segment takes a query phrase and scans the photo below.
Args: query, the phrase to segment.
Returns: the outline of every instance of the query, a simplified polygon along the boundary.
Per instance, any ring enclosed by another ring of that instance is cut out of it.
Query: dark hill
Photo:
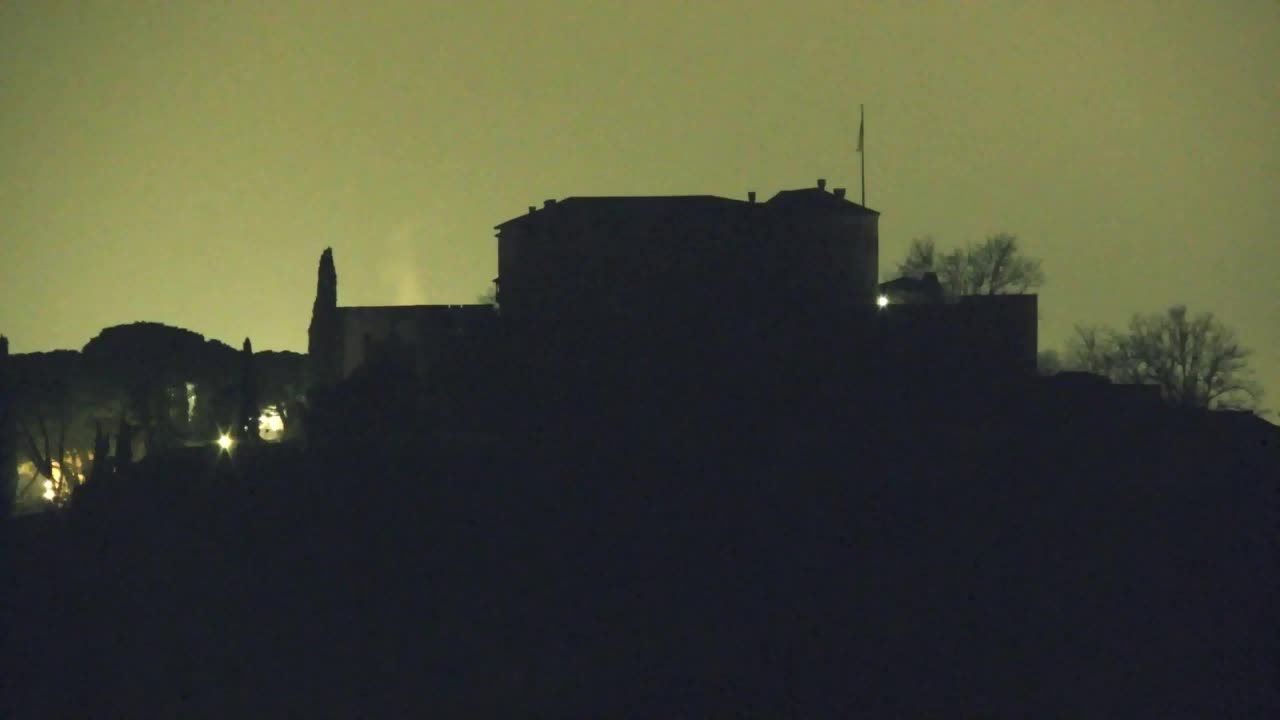
[[[306,457],[277,447],[218,461],[214,452],[152,459],[108,500],[86,501],[52,526],[15,526],[15,648],[5,675],[17,717],[101,716],[704,716],[743,712],[773,717],[1046,716],[1267,717],[1277,711],[1278,451],[1276,432],[1240,419],[1202,416],[1120,431],[1102,424],[919,423],[907,431],[877,427],[760,435],[749,442],[591,439],[586,434],[531,438],[490,445],[384,439],[360,450],[316,449]],[[123,500],[148,510],[117,524],[104,521]]]

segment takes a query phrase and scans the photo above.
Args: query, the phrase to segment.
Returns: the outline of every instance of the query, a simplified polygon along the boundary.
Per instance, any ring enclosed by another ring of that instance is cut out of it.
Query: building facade
[[[498,322],[495,307],[487,305],[416,305],[412,306],[350,306],[337,308],[338,360],[342,378],[347,378],[381,353],[398,353],[410,364],[417,375],[424,377],[458,357],[482,351],[476,346],[485,342]]]
[[[972,386],[981,379],[1034,375],[1037,362],[1036,295],[943,298],[936,277],[879,284],[878,212],[849,201],[843,188],[828,190],[823,179],[815,187],[782,191],[763,202],[706,195],[641,197],[574,197],[549,201],[497,226],[498,248],[497,306],[337,307],[335,326],[341,375],[347,378],[388,348],[409,359],[419,377],[469,357],[496,356],[515,387],[528,392],[529,405],[590,402],[628,407],[667,397],[686,407],[699,395],[709,407],[750,395],[755,408],[803,396],[858,397],[855,386],[874,373],[885,379],[929,378],[917,388],[925,396],[946,384]]]
[[[609,315],[619,324],[672,310],[672,306],[710,306],[746,308],[772,303],[849,307],[871,302],[875,297],[878,259],[878,213],[848,200],[842,188],[828,192],[822,179],[815,188],[780,192],[768,201],[757,203],[753,192],[744,200],[710,196],[624,197],[573,197],[548,202],[498,226],[498,298],[504,312],[523,321],[544,323],[578,315],[584,310]]]

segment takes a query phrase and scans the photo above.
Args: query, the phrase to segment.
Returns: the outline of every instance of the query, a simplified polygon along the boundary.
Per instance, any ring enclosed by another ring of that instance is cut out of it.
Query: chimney
[[[756,191],[748,191],[748,199],[749,203],[754,204],[756,203]]]
[[[556,199],[548,199],[544,201],[544,208],[550,208],[556,204]]]
[[[844,199],[846,195],[846,188],[834,188],[833,192],[836,198],[840,199]]]
[[[535,207],[537,206],[528,206],[528,212],[531,214],[535,213],[537,208]]]
[[[825,191],[826,187],[826,179],[821,178],[817,180],[817,189]]]

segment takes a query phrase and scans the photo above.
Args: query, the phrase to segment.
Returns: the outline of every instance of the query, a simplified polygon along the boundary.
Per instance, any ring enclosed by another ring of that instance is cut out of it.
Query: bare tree
[[[1063,369],[1063,364],[1060,353],[1056,350],[1052,349],[1047,349],[1037,353],[1037,373],[1042,376],[1051,376],[1056,374]]]
[[[967,256],[965,265],[972,294],[1020,294],[1043,285],[1044,279],[1040,260],[1023,257],[1019,254],[1016,236],[1004,232],[987,238],[983,243],[967,248],[965,252]]]
[[[39,393],[30,393],[19,401],[17,415],[17,429],[23,445],[23,450],[37,470],[18,496],[24,496],[32,483],[43,478],[55,502],[65,502],[81,478],[76,466],[82,463],[80,445],[78,408],[68,379],[58,378],[50,382],[39,383]]]
[[[1126,332],[1094,327],[1076,327],[1076,335],[1068,344],[1068,365],[1105,376],[1118,382],[1160,385],[1165,400],[1174,406],[1222,409],[1257,409],[1263,390],[1253,378],[1248,362],[1251,352],[1240,345],[1233,330],[1219,321],[1210,311],[1191,316],[1184,305],[1176,305],[1161,313],[1134,315]]]
[[[93,471],[93,463],[103,456],[97,452],[98,422],[122,411],[125,401],[121,394],[97,382],[85,366],[81,354],[74,351],[55,351],[14,356],[11,364],[17,388],[13,397],[14,424],[19,456],[30,462],[35,470],[18,493],[18,497],[27,497],[32,487],[42,482],[51,493],[53,502],[61,504],[69,499],[71,492]]]
[[[912,239],[905,259],[898,266],[898,276],[903,277],[919,278],[926,272],[936,271],[936,241],[931,235]]]
[[[1022,294],[1042,286],[1045,280],[1040,260],[1021,256],[1016,235],[1001,233],[988,237],[985,241],[939,254],[934,239],[928,236],[913,239],[905,259],[897,268],[902,277],[919,277],[928,271],[936,273],[947,297],[952,299],[966,295]]]
[[[1116,382],[1138,384],[1144,382],[1136,364],[1126,355],[1127,351],[1123,334],[1111,328],[1096,326],[1075,326],[1076,334],[1068,339],[1064,364],[1066,368],[1088,372],[1106,377]]]
[[[945,253],[938,261],[937,272],[945,296],[950,299],[955,299],[962,296],[978,294],[975,276],[969,269],[969,253],[966,248]]]

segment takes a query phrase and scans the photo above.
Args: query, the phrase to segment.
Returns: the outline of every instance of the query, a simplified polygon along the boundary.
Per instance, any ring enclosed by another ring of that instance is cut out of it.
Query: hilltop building
[[[817,345],[808,352],[890,356],[896,366],[928,365],[935,374],[948,366],[964,376],[1026,376],[1035,372],[1037,307],[1035,294],[965,297],[946,302],[936,275],[878,283],[878,212],[850,201],[842,187],[829,190],[820,178],[815,187],[783,191],[760,203],[752,192],[743,200],[711,196],[639,197],[575,197],[550,201],[498,226],[498,295],[504,316],[542,342],[553,338],[579,354],[595,346],[642,342],[651,347],[663,338],[677,347],[696,348],[701,358],[712,360],[695,340],[720,334],[730,335],[735,359],[746,349],[768,353],[768,348],[752,347],[750,339],[763,336],[775,346],[794,346],[796,357],[806,341]]]
[[[926,272],[919,278],[906,276],[897,278],[879,285],[879,293],[878,304],[882,306],[908,304],[942,304],[945,300],[944,290],[935,272]]]
[[[745,201],[714,196],[578,197],[546,201],[541,209],[531,206],[528,213],[498,225],[498,299],[504,311],[531,323],[578,314],[583,309],[604,310],[618,319],[662,310],[673,303],[749,307],[762,302],[833,308],[868,306],[876,297],[879,213],[847,200],[844,189],[828,192],[822,179],[815,188],[779,192],[768,201],[757,203],[753,192]]]
[[[879,283],[878,212],[851,201],[842,187],[828,190],[824,179],[813,187],[782,191],[761,203],[751,191],[744,200],[715,196],[573,197],[546,202],[496,226],[498,246],[497,309],[487,306],[337,307],[335,328],[342,377],[350,376],[386,348],[400,346],[419,374],[430,376],[433,367],[502,347],[522,367],[529,384],[558,397],[584,398],[594,388],[617,402],[629,403],[721,386],[717,401],[765,385],[806,384],[819,395],[877,369],[902,377],[919,376],[921,389],[947,383],[975,387],[984,380],[1031,377],[1035,373],[1037,308],[1035,294],[944,298],[935,276]]]

